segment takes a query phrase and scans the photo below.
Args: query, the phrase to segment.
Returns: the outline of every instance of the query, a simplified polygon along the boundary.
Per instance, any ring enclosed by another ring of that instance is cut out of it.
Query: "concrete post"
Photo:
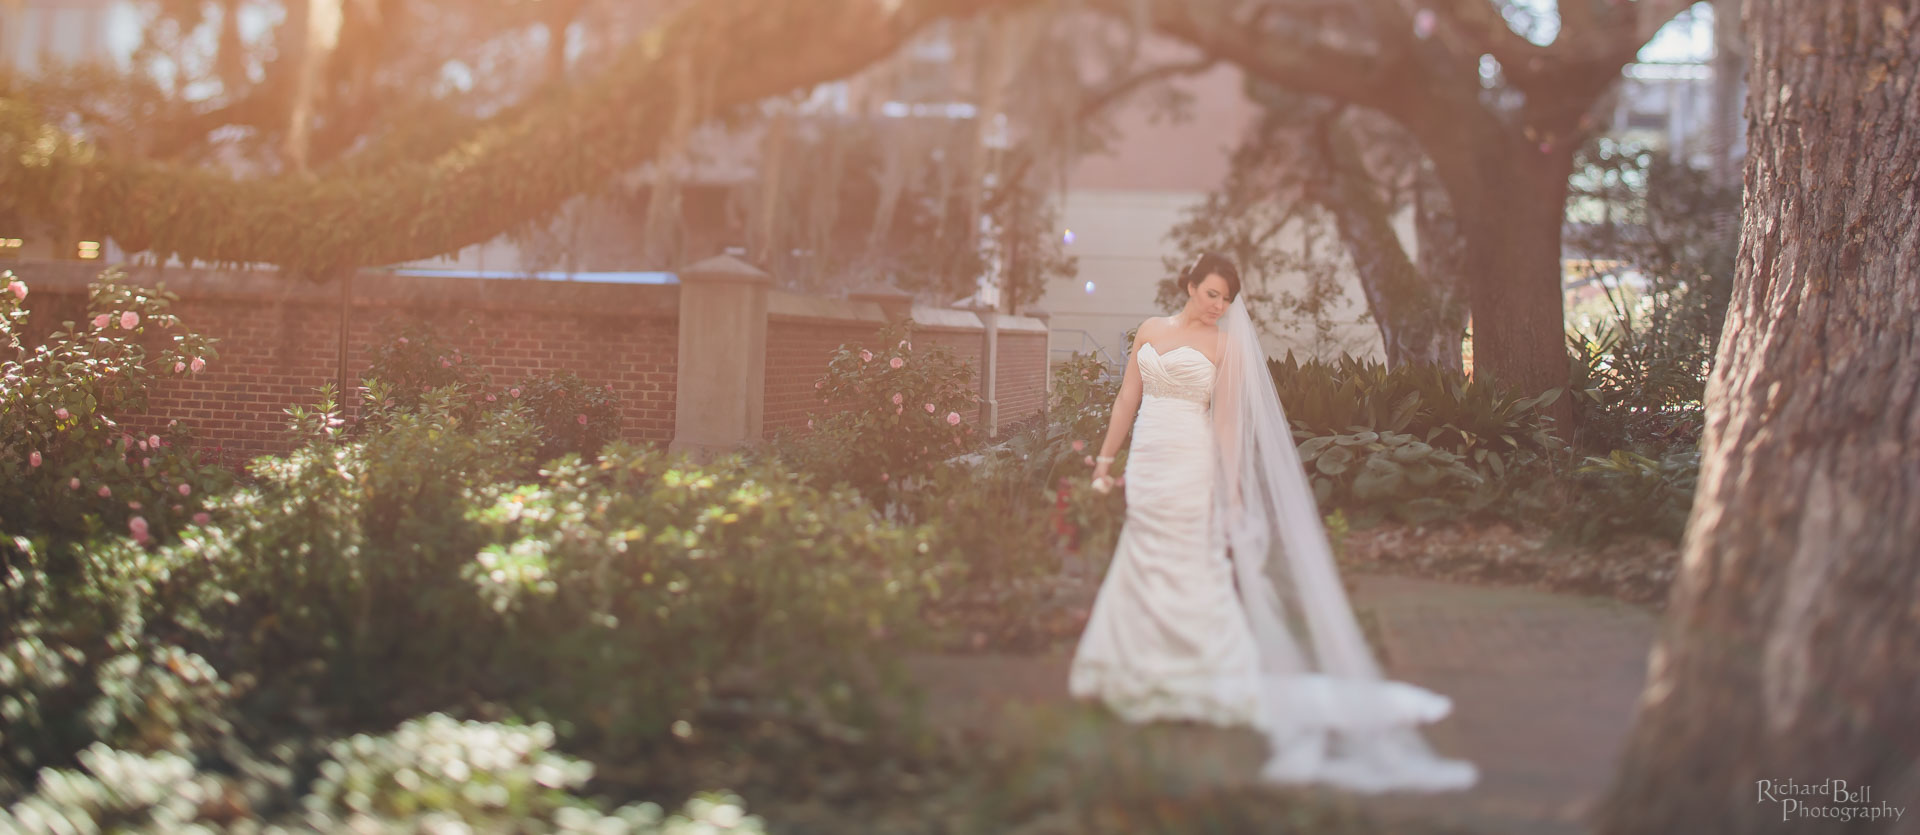
[[[669,452],[685,452],[700,462],[762,440],[770,278],[765,272],[728,255],[704,259],[680,271],[675,429]]]
[[[975,312],[984,326],[983,338],[984,342],[982,356],[983,376],[982,395],[986,412],[986,423],[989,437],[999,436],[1000,414],[997,387],[997,372],[999,357],[999,319],[1001,314],[994,310],[976,308]]]

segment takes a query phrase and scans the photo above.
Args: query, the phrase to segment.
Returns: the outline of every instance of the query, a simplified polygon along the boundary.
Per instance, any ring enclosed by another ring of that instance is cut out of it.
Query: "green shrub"
[[[164,578],[177,568],[168,549],[150,550],[124,538],[104,537],[90,546],[67,545],[55,559],[44,541],[15,537],[1,545],[12,566],[0,574],[0,710],[0,802],[19,794],[40,768],[72,765],[75,754],[95,741],[138,752],[183,751],[231,732],[224,714],[231,691],[206,660],[173,644],[166,634],[148,634],[143,608],[161,593]]]
[[[1106,368],[1093,353],[1077,353],[1071,359],[1054,365],[1051,401],[1049,405],[1049,423],[1064,430],[1071,439],[1084,441],[1086,445],[1096,451],[1105,440],[1113,404],[1118,395],[1121,380],[1105,378]]]
[[[1622,534],[1645,534],[1678,542],[1684,532],[1698,480],[1700,452],[1684,448],[1655,459],[1627,450],[1616,450],[1605,457],[1590,457],[1574,472],[1581,491],[1577,512],[1572,513],[1556,528],[1556,540],[1590,543]]]
[[[551,751],[556,736],[548,725],[520,726],[457,721],[439,714],[409,721],[381,736],[358,735],[330,743],[302,797],[286,783],[198,768],[192,759],[171,753],[144,755],[95,745],[80,753],[78,769],[42,772],[35,793],[0,811],[0,830],[21,835],[57,835],[74,832],[172,833],[182,831],[260,831],[264,826],[323,832],[412,833],[445,831],[666,834],[699,831],[766,832],[762,820],[745,814],[740,798],[724,793],[695,796],[682,813],[667,817],[656,803],[637,803],[611,810],[581,794],[595,771],[591,764]]]
[[[449,342],[436,327],[420,322],[390,322],[383,325],[378,338],[368,349],[370,365],[365,377],[383,382],[388,387],[371,405],[390,407],[416,407],[427,392],[455,387],[461,395],[456,401],[477,408],[494,386],[492,377],[475,358]]]
[[[193,630],[196,650],[262,683],[248,701],[259,713],[302,712],[334,726],[390,722],[464,698],[487,669],[502,626],[462,573],[486,541],[482,528],[468,518],[475,490],[530,470],[535,436],[521,409],[462,418],[457,386],[425,393],[417,407],[394,407],[378,429],[349,440],[329,392],[316,411],[293,409],[293,432],[307,442],[284,457],[263,456],[250,464],[255,483],[211,502],[220,525],[189,531],[175,548],[181,565],[160,614]]]
[[[217,465],[202,463],[190,451],[190,434],[176,424],[146,430],[129,421],[145,409],[149,387],[160,378],[197,374],[215,354],[211,342],[188,329],[169,310],[176,297],[168,292],[127,286],[115,272],[90,285],[87,323],[65,322],[38,345],[26,346],[22,340],[30,314],[20,306],[29,288],[8,273],[0,275],[11,289],[0,295],[0,418],[0,532],[15,536],[48,536],[53,551],[101,532],[133,537],[144,543],[165,541],[200,515],[204,498],[232,481]]]
[[[830,483],[845,482],[881,502],[910,480],[925,477],[937,463],[964,450],[976,431],[970,423],[979,403],[973,386],[974,370],[938,344],[914,349],[910,327],[887,327],[871,342],[843,345],[830,361],[827,374],[815,384],[823,408],[810,419],[807,432],[782,431],[775,444],[784,460]]]
[[[515,406],[523,408],[537,438],[536,461],[547,461],[570,452],[590,456],[620,433],[621,419],[618,400],[610,383],[595,388],[570,371],[551,371],[531,375],[509,385],[500,384],[481,365],[481,361],[448,342],[433,326],[410,322],[390,332],[369,348],[371,363],[365,380],[366,402],[359,425],[369,429],[381,426],[388,411],[417,406],[429,391],[442,392],[442,400],[457,418],[480,421],[486,413],[501,414]]]
[[[572,372],[543,372],[528,378],[517,386],[521,393],[517,400],[529,411],[539,442],[538,461],[549,461],[568,453],[591,457],[619,434],[620,420],[618,401],[610,383],[600,387],[590,386]]]
[[[1337,508],[1352,509],[1354,520],[1364,527],[1389,516],[1400,521],[1417,524],[1434,521],[1483,508],[1494,496],[1484,488],[1488,481],[1463,463],[1461,456],[1435,448],[1404,433],[1378,432],[1355,426],[1352,433],[1312,437],[1299,445],[1298,452],[1323,513]]]
[[[489,542],[463,572],[469,583],[512,627],[504,651],[519,701],[530,715],[551,718],[602,749],[652,745],[723,689],[790,702],[787,707],[841,718],[863,710],[861,686],[881,646],[910,637],[923,599],[940,588],[927,532],[881,524],[870,506],[851,490],[817,490],[776,462],[749,463],[736,457],[693,469],[665,454],[615,443],[594,463],[562,459],[542,485],[496,486],[483,492],[474,515]]]
[[[1270,360],[1269,369],[1296,434],[1308,437],[1345,433],[1357,426],[1373,431],[1411,434],[1423,442],[1466,458],[1466,463],[1484,476],[1497,479],[1520,463],[1561,453],[1563,446],[1544,411],[1563,393],[1557,389],[1535,397],[1521,397],[1483,379],[1466,380],[1460,373],[1432,366],[1401,366],[1390,370],[1380,363],[1343,356],[1336,365],[1314,361],[1301,366],[1290,353],[1284,360]]]

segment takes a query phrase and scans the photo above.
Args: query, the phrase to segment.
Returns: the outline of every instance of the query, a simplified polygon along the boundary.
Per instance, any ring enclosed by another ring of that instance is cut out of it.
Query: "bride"
[[[1100,700],[1126,721],[1182,720],[1253,727],[1267,738],[1270,751],[1261,776],[1276,783],[1322,783],[1362,792],[1465,789],[1478,779],[1472,764],[1437,757],[1414,727],[1450,713],[1450,699],[1420,688],[1384,679],[1359,629],[1341,582],[1256,334],[1241,300],[1239,273],[1225,257],[1205,253],[1178,278],[1188,302],[1175,316],[1147,320],[1137,333],[1094,474],[1095,489],[1110,490],[1109,465],[1131,427],[1133,440],[1125,484],[1127,516],[1109,569],[1072,662],[1069,689],[1076,698]]]

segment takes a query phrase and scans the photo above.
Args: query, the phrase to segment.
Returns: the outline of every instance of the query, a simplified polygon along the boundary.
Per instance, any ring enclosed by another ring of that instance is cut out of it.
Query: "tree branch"
[[[1152,83],[1178,77],[1202,74],[1219,65],[1220,61],[1217,57],[1210,56],[1192,61],[1162,65],[1138,72],[1127,77],[1107,84],[1101,89],[1082,101],[1075,117],[1081,120],[1094,118],[1107,108],[1128,95]]]
[[[1338,50],[1322,42],[1275,43],[1272,35],[1262,36],[1257,18],[1275,13],[1272,6],[1256,6],[1256,19],[1238,21],[1225,14],[1203,15],[1205,6],[1178,0],[1149,0],[1150,23],[1159,31],[1193,45],[1214,58],[1237,64],[1247,73],[1300,92],[1329,96],[1365,107],[1382,108],[1394,85],[1405,81],[1405,62]],[[1112,9],[1115,0],[1101,4]]]
[[[309,276],[436,256],[486,241],[557,209],[564,201],[652,158],[662,145],[680,90],[667,82],[676,63],[693,56],[709,81],[699,86],[714,111],[849,75],[889,54],[931,21],[1020,4],[1027,0],[810,0],[775,13],[753,0],[705,0],[678,12],[611,61],[598,78],[484,124],[465,140],[428,158],[402,158],[374,170],[306,179],[288,176],[241,180],[225,173],[116,155],[48,125],[31,103],[0,99],[0,201],[33,217],[81,223],[92,234],[109,235],[129,251],[217,263],[272,263]]]
[[[1502,67],[1525,72],[1529,66],[1536,66],[1549,57],[1549,50],[1533,43],[1515,32],[1493,4],[1495,0],[1438,0],[1429,7],[1450,23],[1449,29],[1468,40],[1474,52],[1492,55]]]

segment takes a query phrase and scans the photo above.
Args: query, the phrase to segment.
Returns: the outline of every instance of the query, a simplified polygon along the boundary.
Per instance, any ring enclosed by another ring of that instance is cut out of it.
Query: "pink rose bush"
[[[72,316],[94,327],[56,332],[15,352],[0,353],[0,432],[0,506],[20,510],[14,535],[80,537],[87,531],[123,532],[149,543],[167,542],[200,507],[203,496],[220,493],[232,480],[230,472],[194,454],[184,427],[123,426],[108,415],[143,415],[151,385],[195,358],[216,355],[212,341],[190,330],[172,313],[173,295],[130,285],[111,271],[89,287],[84,312]],[[32,293],[27,282],[9,274],[0,277],[0,326],[12,333],[29,331],[32,313],[21,305]],[[135,535],[134,518],[145,536]]]
[[[821,406],[808,417],[806,434],[785,433],[775,444],[781,455],[804,470],[815,471],[872,491],[911,489],[940,462],[963,451],[969,442],[967,427],[944,417],[949,414],[972,413],[978,406],[973,370],[943,347],[933,346],[914,351],[912,342],[895,329],[866,344],[845,345],[830,359],[826,375],[814,383]]]

